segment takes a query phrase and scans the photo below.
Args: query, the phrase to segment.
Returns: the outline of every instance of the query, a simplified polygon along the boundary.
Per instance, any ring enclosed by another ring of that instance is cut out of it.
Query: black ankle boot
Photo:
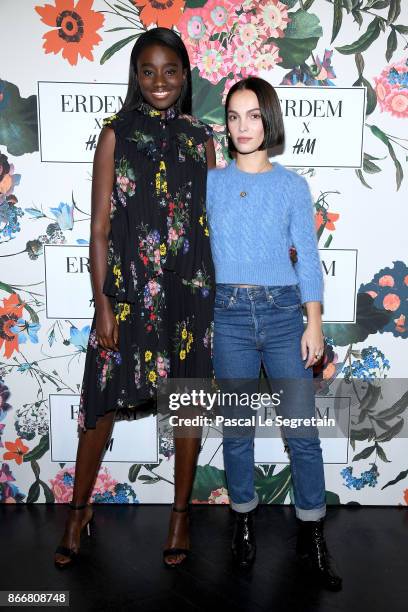
[[[342,587],[342,578],[335,573],[331,566],[331,561],[323,533],[324,523],[324,517],[316,521],[304,521],[297,519],[299,525],[299,529],[297,538],[296,551],[299,557],[317,579],[321,585],[332,591],[339,591]]]
[[[234,512],[235,518],[235,522],[232,541],[232,550],[234,561],[239,567],[244,569],[249,568],[255,559],[256,550],[255,533],[253,522],[253,515],[255,510],[245,513]]]

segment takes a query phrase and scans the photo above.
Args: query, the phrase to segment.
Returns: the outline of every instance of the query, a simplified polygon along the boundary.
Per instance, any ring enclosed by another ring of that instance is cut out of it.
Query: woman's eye
[[[170,69],[172,70],[168,70],[167,73],[172,76],[175,74],[176,74],[176,70],[174,69]]]
[[[261,117],[261,115],[259,113],[255,113],[250,116],[254,119],[260,119]]]
[[[236,116],[234,115],[229,115],[228,118],[229,121],[232,121],[236,119]]]
[[[145,76],[150,76],[152,73],[152,71],[150,70],[144,70],[143,73]]]

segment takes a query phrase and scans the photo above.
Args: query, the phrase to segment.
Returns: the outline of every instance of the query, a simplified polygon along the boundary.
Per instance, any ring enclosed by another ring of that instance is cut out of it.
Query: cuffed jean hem
[[[230,501],[230,505],[231,509],[239,513],[246,513],[251,511],[255,508],[256,508],[259,502],[259,499],[257,493],[255,493],[255,497],[251,501],[242,503],[234,503],[231,498]]]
[[[316,521],[322,518],[326,515],[326,505],[319,508],[305,509],[299,508],[295,506],[296,517],[301,520],[306,521]]]

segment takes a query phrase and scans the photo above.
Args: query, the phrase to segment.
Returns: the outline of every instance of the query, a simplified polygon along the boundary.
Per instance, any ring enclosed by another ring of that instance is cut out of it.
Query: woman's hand
[[[119,351],[118,342],[118,325],[111,307],[109,305],[97,311],[96,322],[96,338],[99,345],[103,348],[107,350]]]
[[[302,359],[306,360],[305,369],[306,369],[320,361],[324,352],[324,340],[321,326],[313,325],[309,323],[306,328],[302,336],[301,343],[301,349]]]

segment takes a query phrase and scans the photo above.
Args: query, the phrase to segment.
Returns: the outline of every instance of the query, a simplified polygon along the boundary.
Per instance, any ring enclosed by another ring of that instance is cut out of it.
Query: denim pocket
[[[295,310],[301,308],[301,300],[300,293],[299,289],[297,285],[286,285],[288,286],[272,287],[269,290],[270,302],[279,309],[286,310]]]
[[[217,286],[216,289],[214,304],[214,308],[229,308],[235,302],[235,298],[233,294],[233,288],[222,286]]]

